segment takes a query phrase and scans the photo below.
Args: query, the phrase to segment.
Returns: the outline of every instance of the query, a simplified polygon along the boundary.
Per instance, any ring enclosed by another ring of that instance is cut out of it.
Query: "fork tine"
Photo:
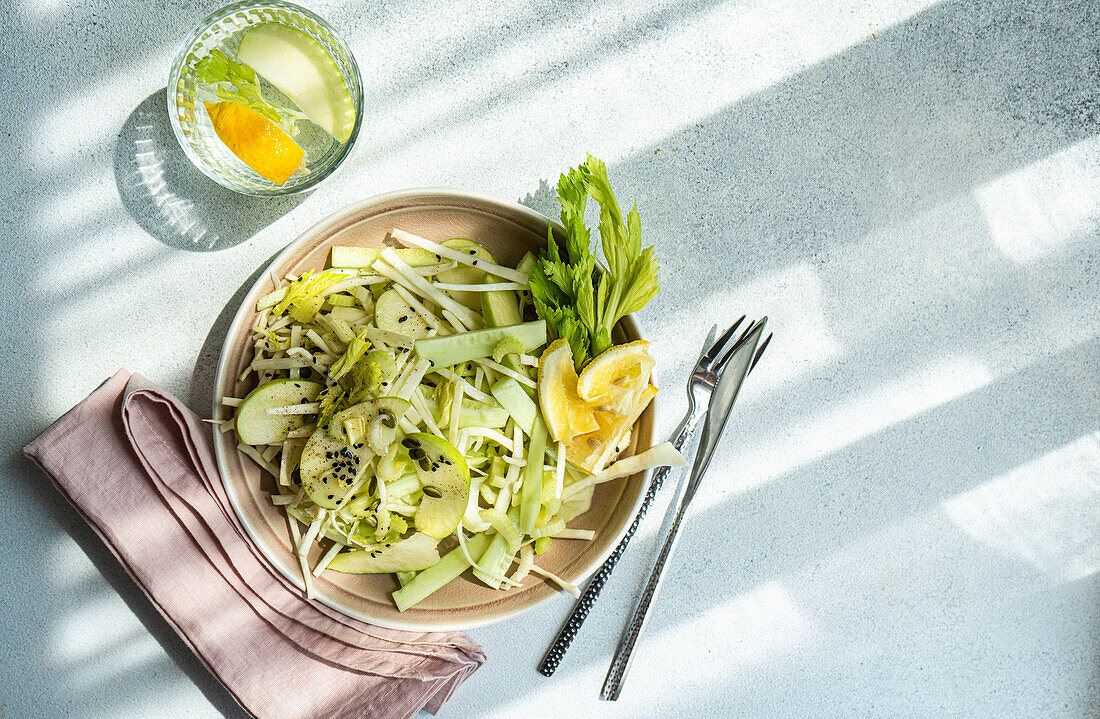
[[[766,325],[767,317],[765,316],[751,324],[738,338],[733,344],[714,365],[711,370],[716,372],[721,370],[724,366],[743,344],[746,339],[759,329],[762,329]]]
[[[709,331],[700,351],[699,361],[701,362],[706,353],[711,347],[714,341],[718,326],[717,324],[713,324]]]
[[[701,359],[699,363],[701,366],[706,367],[710,364],[733,335],[747,316],[743,314],[739,319],[732,324],[713,345],[712,344],[706,353]]]
[[[748,370],[750,373],[752,370],[760,360],[771,339],[772,339],[773,334],[769,333],[767,337],[765,338],[757,349],[755,356]]]

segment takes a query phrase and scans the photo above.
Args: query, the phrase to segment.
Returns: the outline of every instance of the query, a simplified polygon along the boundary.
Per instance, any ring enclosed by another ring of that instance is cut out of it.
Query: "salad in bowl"
[[[558,187],[563,235],[548,228],[545,248],[503,265],[473,236],[435,242],[394,225],[386,235],[390,246],[331,245],[325,269],[275,278],[279,285],[255,303],[256,319],[250,330],[251,357],[237,379],[251,389],[220,398],[231,415],[216,421],[224,432],[235,432],[238,449],[272,477],[269,501],[285,512],[303,586],[309,596],[322,573],[394,575],[390,597],[398,613],[412,608],[468,571],[487,588],[509,592],[537,576],[575,594],[576,586],[539,564],[552,542],[592,542],[595,531],[569,526],[589,509],[598,486],[661,465],[683,463],[668,443],[628,452],[635,424],[658,392],[650,380],[654,362],[645,340],[615,343],[617,324],[657,294],[657,266],[651,247],[642,248],[636,207],[624,216],[612,192],[604,163],[592,158],[561,176]],[[589,197],[600,205],[599,235],[607,266],[597,263],[584,217]]]

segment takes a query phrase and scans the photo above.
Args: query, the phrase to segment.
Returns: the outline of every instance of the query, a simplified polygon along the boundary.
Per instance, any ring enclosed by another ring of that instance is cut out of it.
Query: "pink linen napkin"
[[[381,628],[350,618],[307,598],[268,563],[248,537],[231,508],[218,474],[211,446],[211,429],[176,399],[138,375],[121,370],[24,448],[96,531],[165,618],[244,709],[257,719],[301,719],[306,717],[406,719],[422,708],[434,714],[459,686],[486,660],[482,649],[462,633],[418,633]]]

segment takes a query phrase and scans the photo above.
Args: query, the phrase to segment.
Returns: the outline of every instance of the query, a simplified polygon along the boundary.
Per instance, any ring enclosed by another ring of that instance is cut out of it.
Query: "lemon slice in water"
[[[255,111],[235,102],[224,101],[216,103],[204,103],[215,133],[233,153],[262,177],[277,185],[284,185],[301,163],[304,155],[303,149],[279,127]]]

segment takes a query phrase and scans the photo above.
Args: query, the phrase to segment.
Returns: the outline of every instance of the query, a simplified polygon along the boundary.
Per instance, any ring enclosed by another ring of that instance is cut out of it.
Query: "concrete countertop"
[[[144,373],[205,414],[230,300],[260,266],[308,226],[352,201],[405,186],[448,186],[486,193],[556,214],[551,188],[560,172],[590,152],[606,160],[620,198],[639,202],[645,242],[657,245],[663,291],[640,317],[659,359],[661,431],[668,433],[684,411],[681,383],[709,326],[744,313],[769,315],[776,340],[744,392],[696,505],[619,703],[595,699],[626,613],[652,555],[658,519],[647,522],[554,679],[539,677],[534,667],[571,605],[565,595],[523,618],[472,632],[491,658],[443,710],[443,717],[1093,717],[1100,714],[1100,15],[1094,1],[881,0],[864,2],[558,2],[503,0],[489,3],[307,2],[343,32],[359,59],[367,91],[366,130],[344,175],[306,196],[270,201],[230,195],[191,169],[170,134],[163,89],[179,41],[216,3],[12,1],[0,5],[0,212],[5,256],[0,271],[6,332],[0,418],[3,573],[0,590],[0,717],[239,717],[243,714],[151,607],[88,527],[19,449],[120,366]],[[204,231],[211,251],[192,241]]]

